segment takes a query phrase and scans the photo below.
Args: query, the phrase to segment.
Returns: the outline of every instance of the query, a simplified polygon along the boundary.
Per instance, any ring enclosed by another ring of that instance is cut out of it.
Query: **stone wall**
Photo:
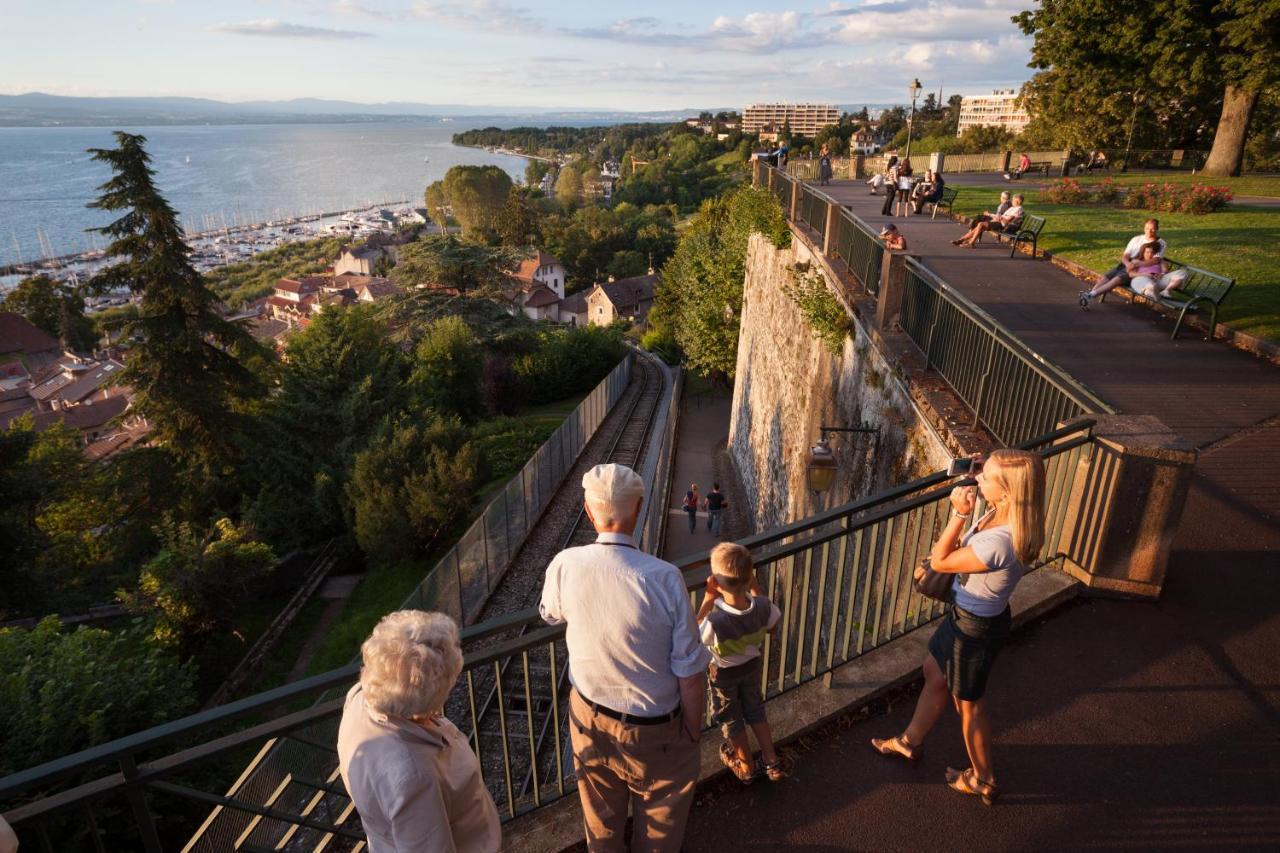
[[[835,357],[815,336],[807,320],[783,288],[792,281],[797,263],[822,273],[823,268],[804,241],[797,236],[789,249],[779,250],[758,234],[749,243],[729,447],[747,497],[754,507],[756,530],[766,529],[945,467],[951,454],[917,410],[907,390],[856,318],[840,355]],[[865,421],[879,428],[879,435],[833,434],[830,442],[839,467],[834,488],[818,497],[807,487],[804,454],[819,437],[820,426],[855,426]]]

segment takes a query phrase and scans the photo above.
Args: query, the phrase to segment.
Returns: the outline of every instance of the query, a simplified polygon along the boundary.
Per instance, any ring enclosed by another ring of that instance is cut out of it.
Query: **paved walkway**
[[[1170,321],[1136,305],[1107,303],[1085,314],[1072,301],[1079,283],[1059,268],[987,246],[968,251],[949,246],[962,229],[954,223],[912,217],[899,223],[912,247],[932,268],[1034,347],[1124,411],[1156,415],[1202,449],[1189,501],[1177,536],[1164,595],[1158,603],[1087,599],[1016,638],[996,669],[989,694],[996,723],[996,758],[1005,797],[991,810],[940,785],[945,766],[967,766],[955,716],[945,715],[917,766],[894,763],[870,752],[866,739],[901,731],[910,715],[914,693],[885,715],[852,724],[833,737],[811,740],[798,754],[794,779],[741,790],[726,780],[702,792],[690,824],[686,850],[723,850],[727,839],[747,851],[801,850],[1042,849],[1276,849],[1280,842],[1280,373],[1272,366],[1229,347],[1190,336],[1169,342]],[[844,183],[830,190],[873,226],[885,221],[863,187]],[[1130,235],[1117,235],[1117,253]]]
[[[714,482],[721,481],[722,491],[729,495],[730,485],[722,475],[724,470],[724,451],[728,435],[732,399],[727,392],[712,393],[687,390],[682,405],[671,491],[667,501],[669,517],[662,557],[672,560],[708,550],[719,540],[707,530],[707,514],[700,509],[697,515],[697,529],[691,534],[688,527],[688,517],[681,507],[690,483],[697,483],[700,497],[706,496]],[[739,516],[726,510],[722,518],[722,538],[732,540],[748,534],[735,519]],[[729,504],[737,504],[730,494]],[[687,389],[694,385],[692,381],[686,384]]]

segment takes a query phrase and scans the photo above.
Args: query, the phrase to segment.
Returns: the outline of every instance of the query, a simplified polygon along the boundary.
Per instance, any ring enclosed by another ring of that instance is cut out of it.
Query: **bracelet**
[[[959,513],[953,509],[954,516],[963,519],[968,519],[972,517],[972,511],[968,514]]]

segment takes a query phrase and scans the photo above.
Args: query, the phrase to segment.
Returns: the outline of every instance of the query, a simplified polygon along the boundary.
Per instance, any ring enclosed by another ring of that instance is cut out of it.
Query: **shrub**
[[[1228,188],[1194,184],[1185,193],[1182,201],[1181,212],[1202,215],[1221,210],[1233,199],[1233,192]]]
[[[1221,210],[1234,197],[1229,188],[1195,184],[1189,186],[1170,184],[1157,185],[1148,183],[1131,189],[1123,200],[1126,208],[1168,212],[1177,212],[1202,215]]]
[[[666,363],[670,365],[678,364],[682,356],[679,345],[671,331],[665,328],[652,328],[642,336],[641,345],[644,349],[657,355]]]
[[[1045,201],[1056,204],[1078,205],[1087,203],[1090,199],[1090,194],[1077,180],[1070,178],[1062,178],[1052,181],[1041,193],[1041,198]]]
[[[1105,204],[1113,204],[1121,200],[1123,193],[1120,185],[1115,182],[1112,178],[1108,176],[1099,184],[1095,188],[1095,192],[1094,197],[1097,202]]]

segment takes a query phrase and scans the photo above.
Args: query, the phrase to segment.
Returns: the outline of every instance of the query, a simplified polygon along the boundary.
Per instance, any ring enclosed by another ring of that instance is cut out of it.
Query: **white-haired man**
[[[585,508],[599,535],[595,543],[562,551],[547,568],[540,609],[543,618],[551,624],[565,623],[571,682],[570,731],[588,848],[591,852],[624,850],[623,834],[629,803],[634,821],[630,848],[633,853],[680,850],[699,769],[699,741],[705,697],[705,674],[710,656],[701,642],[683,577],[676,566],[637,550],[632,538],[644,497],[644,483],[634,471],[621,465],[598,465],[583,477]]]

